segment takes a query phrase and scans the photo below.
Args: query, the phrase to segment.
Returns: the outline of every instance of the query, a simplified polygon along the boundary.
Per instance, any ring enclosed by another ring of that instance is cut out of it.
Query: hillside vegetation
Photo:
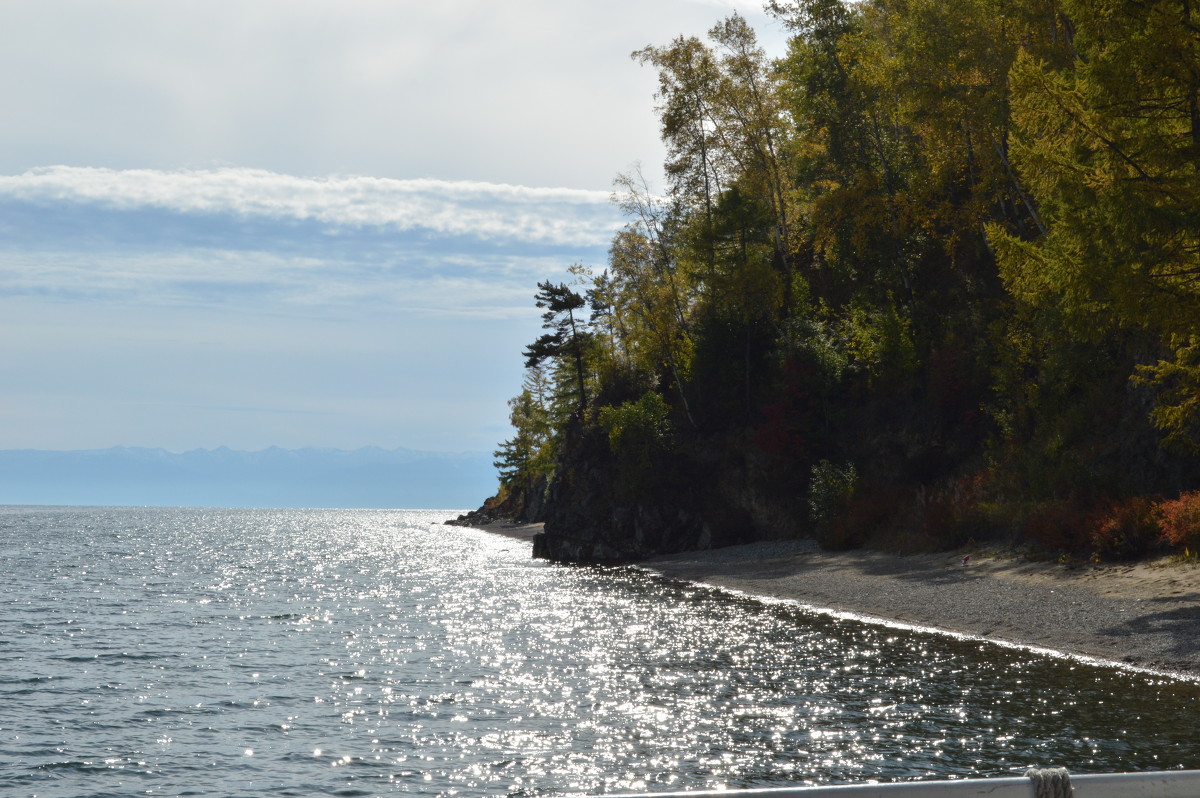
[[[1200,12],[1191,1],[1067,0],[779,0],[769,10],[792,35],[786,56],[770,60],[740,15],[718,22],[704,39],[682,38],[632,54],[660,77],[656,108],[666,149],[665,192],[652,192],[639,172],[618,176],[615,195],[629,221],[612,239],[607,265],[573,267],[572,282],[537,286],[547,332],[528,347],[524,390],[510,402],[514,435],[496,452],[502,490],[488,505],[497,513],[548,522],[539,553],[559,559],[620,560],[657,552],[790,536],[816,536],[826,547],[880,546],[903,551],[947,548],[994,535],[1081,557],[1126,558],[1166,544],[1195,553],[1200,536],[1200,349]]]

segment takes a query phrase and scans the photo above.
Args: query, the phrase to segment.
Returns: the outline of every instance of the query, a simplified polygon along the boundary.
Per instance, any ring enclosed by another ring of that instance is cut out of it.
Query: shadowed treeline
[[[833,549],[872,543],[902,550],[945,548],[984,536],[1010,536],[1048,551],[1106,558],[1137,557],[1158,544],[1161,531],[1185,552],[1200,544],[1197,456],[1200,437],[1200,11],[1176,2],[1113,5],[1087,0],[992,2],[780,0],[769,7],[792,36],[786,57],[768,60],[744,18],[735,15],[714,25],[706,40],[683,37],[633,54],[660,76],[656,105],[666,152],[666,194],[654,193],[639,172],[619,176],[615,187],[628,224],[613,237],[605,267],[575,267],[571,284],[541,283],[537,296],[549,332],[528,348],[524,391],[511,402],[514,434],[497,453],[502,492],[490,505],[497,513],[547,521],[545,555],[565,559],[625,559],[650,553],[809,533]]]

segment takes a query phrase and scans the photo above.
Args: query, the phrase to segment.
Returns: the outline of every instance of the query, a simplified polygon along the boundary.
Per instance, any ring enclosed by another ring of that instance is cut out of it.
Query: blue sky
[[[628,58],[631,50],[702,32],[736,8],[754,23],[771,53],[781,51],[781,35],[753,3],[688,0],[485,1],[307,0],[8,0],[0,6],[0,88],[10,110],[0,131],[0,328],[8,345],[0,374],[0,448],[80,449],[127,445],[170,449],[383,446],[446,451],[489,450],[508,434],[506,400],[519,388],[522,348],[540,332],[532,297],[539,279],[561,279],[572,262],[600,265],[619,215],[609,202],[612,177],[641,160],[652,175],[662,157],[653,110],[654,74]]]

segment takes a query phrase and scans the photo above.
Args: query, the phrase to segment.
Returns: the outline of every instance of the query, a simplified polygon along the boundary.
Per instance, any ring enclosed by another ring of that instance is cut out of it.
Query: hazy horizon
[[[475,508],[498,487],[490,453],[481,452],[433,452],[399,448],[361,447],[355,450],[309,447],[294,449],[271,447],[256,451],[236,450],[225,447],[172,452],[160,448],[114,447],[84,450],[0,449],[0,505],[253,507],[296,508],[324,507],[396,509],[435,508]]]

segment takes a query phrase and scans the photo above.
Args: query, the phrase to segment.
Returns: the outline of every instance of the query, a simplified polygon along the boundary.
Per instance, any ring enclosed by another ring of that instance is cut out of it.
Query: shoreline
[[[891,623],[1087,659],[1193,680],[1200,680],[1200,566],[1159,560],[1068,568],[1058,563],[1028,561],[998,552],[973,552],[968,566],[961,565],[962,553],[895,555],[869,551],[826,552],[805,539],[767,542],[659,556],[638,562],[636,566],[667,577],[719,587],[752,596],[793,602],[814,610],[855,616],[870,622]],[[521,540],[531,540],[542,524],[494,523],[472,527]]]

